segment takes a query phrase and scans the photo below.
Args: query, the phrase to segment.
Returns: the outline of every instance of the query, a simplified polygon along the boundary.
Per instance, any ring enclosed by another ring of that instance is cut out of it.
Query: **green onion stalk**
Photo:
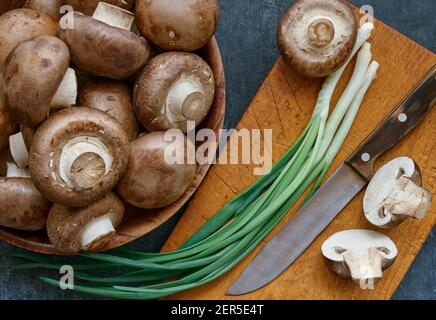
[[[269,173],[258,180],[222,208],[178,249],[170,252],[160,253],[147,253],[134,251],[124,248],[114,249],[111,254],[101,253],[85,253],[80,255],[91,262],[73,264],[76,278],[82,281],[80,285],[74,284],[75,291],[107,297],[127,299],[155,299],[171,295],[209,283],[226,273],[247,256],[277,225],[308,188],[312,185],[312,189],[306,201],[317,189],[341,147],[352,125],[365,95],[376,76],[378,64],[371,61],[370,45],[366,42],[369,38],[373,28],[373,24],[367,23],[360,28],[353,54],[345,65],[326,79],[321,90],[311,119],[301,135],[291,147],[273,167]],[[45,257],[28,253],[17,253],[11,255],[27,260],[28,263],[17,265],[17,269],[43,268],[57,270],[69,262],[64,258]],[[353,56],[359,52],[355,69],[351,80],[329,118],[328,114],[333,93],[342,75]],[[59,286],[59,280],[41,276],[42,281],[54,286]],[[97,270],[118,271],[117,275],[105,276],[93,272]]]

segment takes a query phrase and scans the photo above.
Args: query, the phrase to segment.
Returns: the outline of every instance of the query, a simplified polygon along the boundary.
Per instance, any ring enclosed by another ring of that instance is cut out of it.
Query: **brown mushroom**
[[[68,106],[75,103],[77,92],[77,85],[74,70],[68,68],[70,60],[70,56],[68,48],[64,42],[57,38],[52,36],[39,36],[23,42],[16,47],[11,53],[5,63],[3,72],[4,100],[6,108],[14,120],[20,124],[30,127],[36,127],[47,118],[51,106]]]
[[[193,51],[202,47],[209,41],[216,31],[219,15],[219,5],[217,0],[186,0],[182,1],[162,0],[136,0],[136,23],[141,34],[157,46],[164,49],[174,51],[178,50],[183,51]]]
[[[106,195],[102,198],[83,208],[70,208],[56,204],[51,208],[47,222],[47,230],[48,236],[51,242],[58,251],[63,253],[74,254],[84,251],[98,251],[109,241],[115,236],[117,227],[122,220],[124,213],[124,206],[121,200],[112,192]]]
[[[69,46],[71,51],[72,61],[79,68],[93,75],[117,80],[129,78],[142,69],[148,59],[150,49],[147,41],[143,38],[130,31],[130,27],[126,27],[127,30],[109,24],[114,14],[107,16],[100,14],[99,17],[103,22],[77,12],[73,12],[74,27],[70,28],[60,29],[60,36]],[[113,19],[117,22],[117,26],[122,25],[126,19]],[[62,19],[69,19],[69,15],[65,15],[61,20],[61,25],[64,24]],[[128,16],[126,20],[130,21],[130,15],[124,12]],[[102,6],[103,9],[108,6]]]
[[[4,106],[4,105],[1,98],[0,99],[0,150],[4,148],[8,145],[9,137],[9,136],[13,134],[17,131],[18,127],[18,125],[14,122]],[[1,83],[1,78],[0,81]]]
[[[131,150],[129,160],[128,169],[116,189],[121,198],[130,204],[137,207],[147,209],[159,208],[164,207],[174,202],[181,197],[191,184],[196,174],[196,164],[189,164],[187,160],[187,150],[193,146],[179,130],[180,134],[175,142],[166,141],[164,132],[155,132],[146,134],[131,143]],[[178,149],[184,151],[182,161],[171,164],[165,156],[173,147]]]
[[[21,124],[20,129],[20,131],[23,137],[24,142],[27,149],[28,150],[30,150],[33,137],[36,131],[36,129],[28,127],[22,126]]]
[[[298,0],[291,6],[283,16],[278,27],[277,36],[279,48],[282,56],[286,62],[300,74],[312,77],[321,77],[329,75],[338,69],[346,62],[352,51],[356,41],[358,27],[356,19],[351,9],[348,4],[341,0]]]
[[[58,25],[55,19],[44,13],[28,9],[15,9],[7,12],[0,17],[0,68],[4,63],[9,54],[19,43],[37,36],[46,35],[56,36],[58,29]]]
[[[29,171],[36,186],[46,197],[56,203],[71,207],[80,207],[88,205],[97,200],[114,188],[126,170],[129,151],[129,139],[119,122],[105,112],[95,109],[83,107],[77,107],[58,111],[40,126],[33,137],[29,160]]]
[[[46,225],[47,216],[51,205],[49,201],[45,199],[35,187],[31,179],[27,178],[13,177],[9,177],[5,178],[0,178],[0,225],[5,227],[27,231],[36,231],[44,229]]]
[[[82,13],[91,17],[100,1],[101,0],[63,0],[64,4],[71,6],[74,10]],[[105,3],[120,7],[120,8],[128,10],[132,10],[135,2],[135,0],[104,0]]]
[[[59,20],[60,16],[60,9],[62,5],[63,0],[27,0],[23,8],[27,8],[41,12],[43,12],[53,17],[54,19]]]
[[[206,62],[194,53],[170,52],[159,55],[150,61],[143,70],[135,83],[133,100],[135,113],[143,125],[150,131],[164,131],[171,128],[177,128],[185,132],[187,131],[187,122],[192,121],[196,126],[200,124],[206,116],[213,102],[215,90],[215,82],[213,72]]]
[[[133,110],[132,101],[132,94],[128,85],[122,82],[99,79],[98,81],[94,79],[87,82],[81,89],[79,93],[78,105],[85,107],[96,108],[109,114],[121,123],[128,136],[130,141],[135,140],[139,133],[139,124]]]

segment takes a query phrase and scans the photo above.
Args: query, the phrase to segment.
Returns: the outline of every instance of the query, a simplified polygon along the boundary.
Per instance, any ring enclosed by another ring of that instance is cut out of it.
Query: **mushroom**
[[[79,93],[78,104],[84,107],[96,108],[109,114],[117,120],[118,120],[128,135],[130,142],[136,139],[139,133],[139,123],[134,113],[132,103],[132,96],[131,91],[128,85],[122,82],[113,81],[100,79],[99,81],[94,79],[87,82],[81,89]]]
[[[64,42],[57,38],[52,36],[39,36],[23,42],[14,49],[9,56],[4,66],[3,74],[4,90],[4,99],[5,105],[12,118],[20,124],[30,127],[36,127],[46,119],[49,113],[50,107],[67,107],[75,103],[77,92],[77,83],[74,70],[68,68],[70,60],[70,56],[68,48]]]
[[[69,5],[76,11],[80,12],[86,15],[91,16],[95,11],[97,7],[101,0],[85,0],[87,1],[79,0],[63,0],[64,4]],[[136,0],[105,0],[104,3],[110,4],[119,7],[123,9],[129,10],[133,9],[134,4]]]
[[[115,236],[117,227],[122,220],[124,213],[124,206],[122,202],[114,193],[110,192],[102,198],[83,208],[70,208],[56,204],[50,210],[47,222],[47,230],[48,236],[52,244],[59,252],[71,254],[75,254],[84,251],[98,251],[109,241]]]
[[[352,52],[357,37],[358,25],[355,17],[350,7],[343,0],[298,0],[291,6],[283,16],[279,24],[277,34],[277,39],[280,52],[285,61],[300,74],[311,77],[323,77],[332,73],[341,67],[347,60]]]
[[[219,15],[219,5],[217,0],[186,0],[182,1],[162,0],[138,0],[136,3],[136,23],[139,31],[143,35],[157,46],[170,51],[194,51],[204,46],[212,37],[216,31]]]
[[[139,71],[144,66],[148,59],[150,49],[147,41],[143,38],[130,31],[131,25],[133,21],[133,14],[113,6],[108,9],[109,4],[102,4],[96,11],[95,15],[102,21],[89,17],[77,12],[73,12],[74,18],[74,28],[60,29],[59,33],[61,38],[69,45],[72,57],[72,62],[81,69],[93,75],[117,80],[129,78]],[[69,19],[68,15],[65,15],[62,19]],[[124,29],[118,28],[124,24]],[[127,26],[124,21],[128,21]]]
[[[336,233],[325,241],[322,246],[322,252],[329,270],[341,278],[351,280],[361,285],[367,285],[375,282],[382,278],[383,271],[390,267],[394,262],[398,252],[396,246],[390,238],[380,233],[368,230],[349,230]]]
[[[60,16],[60,9],[62,5],[63,0],[27,0],[23,8],[27,8],[38,11],[43,12],[53,17],[54,19],[59,20]]]
[[[55,203],[71,207],[80,207],[88,205],[97,200],[114,188],[126,170],[129,152],[129,143],[127,135],[118,121],[105,112],[95,109],[83,107],[60,110],[52,116],[39,127],[33,138],[29,159],[29,170],[36,187],[49,199]]]
[[[194,53],[170,52],[159,55],[151,60],[142,71],[135,84],[133,101],[135,112],[141,123],[150,131],[164,131],[171,128],[177,128],[186,133],[188,121],[194,122],[198,126],[206,116],[213,102],[215,90],[215,82],[213,72],[206,62]]]
[[[20,129],[20,131],[22,135],[27,150],[30,150],[33,137],[36,131],[36,129],[28,127],[22,126],[21,124]]]
[[[10,152],[14,161],[20,169],[24,169],[28,167],[29,155],[28,149],[24,140],[23,136],[21,132],[18,133],[10,136],[9,139],[9,144]]]
[[[364,208],[365,216],[369,222],[378,227],[383,228],[391,228],[401,223],[409,217],[415,219],[423,219],[429,211],[431,206],[431,194],[426,190],[422,188],[422,181],[419,168],[413,160],[407,157],[400,157],[391,161],[378,170],[369,184],[364,197]]]
[[[4,148],[8,145],[9,140],[9,136],[13,134],[17,131],[18,127],[16,123],[14,122],[4,106],[3,102],[2,104],[2,100],[0,97],[0,150]],[[1,78],[0,81],[1,83]]]
[[[57,21],[47,14],[29,9],[16,9],[7,12],[0,17],[0,69],[9,54],[18,44],[31,38],[43,35],[50,35],[55,36],[58,31],[58,26]]]
[[[16,165],[11,162],[7,162],[7,177],[0,178],[0,226],[27,231],[36,231],[45,229],[48,213],[52,204],[43,197],[39,191],[35,187],[32,181],[29,177],[27,170],[18,169]]]
[[[125,174],[116,188],[116,190],[123,200],[134,206],[145,209],[151,209],[164,207],[174,202],[182,196],[192,183],[196,173],[196,164],[188,164],[185,151],[183,164],[170,164],[166,159],[166,152],[172,147],[176,147],[184,151],[192,146],[188,139],[180,132],[181,139],[177,139],[174,143],[170,141],[166,141],[164,132],[154,132],[145,134],[131,143],[131,148],[128,167]]]

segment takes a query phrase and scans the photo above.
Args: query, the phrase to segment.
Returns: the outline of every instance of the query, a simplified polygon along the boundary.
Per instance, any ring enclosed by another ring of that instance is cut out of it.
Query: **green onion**
[[[371,61],[370,45],[365,43],[370,36],[373,26],[369,23],[360,27],[353,56],[360,50],[352,78],[329,118],[328,114],[333,93],[352,56],[343,67],[326,79],[322,87],[311,119],[302,134],[293,145],[275,165],[269,173],[261,178],[222,208],[177,250],[165,253],[144,253],[121,248],[113,250],[111,254],[83,253],[82,257],[97,262],[73,265],[78,279],[86,282],[90,285],[74,285],[74,291],[115,298],[132,299],[156,299],[203,285],[223,275],[247,256],[277,225],[308,188],[313,185],[306,202],[312,196],[320,184],[340,149],[352,125],[365,95],[376,75],[378,64]],[[14,255],[31,262],[17,267],[55,269],[66,263],[65,259],[58,259],[25,254]],[[110,276],[100,276],[89,272],[99,268],[111,270],[130,269],[130,271]],[[59,280],[42,277],[41,280],[53,286],[59,286]]]

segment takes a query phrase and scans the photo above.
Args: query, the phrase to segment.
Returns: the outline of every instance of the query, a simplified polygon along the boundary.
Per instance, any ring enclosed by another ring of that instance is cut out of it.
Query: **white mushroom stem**
[[[206,107],[206,102],[203,87],[199,79],[194,76],[181,76],[173,85],[168,93],[166,103],[166,109],[167,117],[170,122],[177,122],[197,119],[196,115],[203,113]]]
[[[81,157],[84,154],[88,153],[97,155],[104,161],[105,171],[103,176],[107,175],[112,168],[113,158],[109,150],[103,142],[98,138],[86,136],[79,136],[81,137],[76,137],[68,141],[64,146],[61,153],[59,161],[59,175],[69,188],[73,189],[77,187],[74,182],[73,172],[72,171],[73,165],[77,159]],[[94,169],[91,163],[89,168],[90,170]],[[96,181],[96,185],[101,181]],[[54,165],[52,162],[50,165]]]
[[[13,158],[18,167],[18,168],[23,169],[28,167],[29,154],[22,134],[21,132],[18,133],[9,137],[9,141],[10,151]]]
[[[423,219],[429,211],[431,204],[431,194],[426,190],[418,186],[408,178],[403,176],[398,179],[395,187],[390,195],[380,203],[380,210],[384,210],[384,214],[390,213],[396,215],[402,215],[411,217],[417,219]]]
[[[68,69],[56,93],[51,102],[51,108],[55,109],[66,108],[72,106],[76,104],[77,95],[78,91],[77,79],[76,74],[74,69],[68,67]]]
[[[350,250],[346,251],[343,255],[344,261],[350,270],[351,277],[354,281],[366,284],[368,281],[381,279],[383,274],[382,268],[382,264],[383,258],[380,252],[377,248],[368,248],[370,249],[354,250]]]
[[[82,232],[81,237],[81,245],[83,249],[87,249],[93,245],[96,242],[102,239],[115,233],[115,229],[112,223],[111,217],[111,213],[107,213],[109,214],[104,215],[93,220],[85,226]]]
[[[123,9],[119,7],[102,2],[99,3],[92,17],[95,19],[105,23],[114,27],[130,31],[135,18],[135,15],[131,12]]]
[[[9,178],[31,178],[31,177],[27,169],[22,169],[18,168],[16,164],[7,162],[7,172],[6,177]]]

